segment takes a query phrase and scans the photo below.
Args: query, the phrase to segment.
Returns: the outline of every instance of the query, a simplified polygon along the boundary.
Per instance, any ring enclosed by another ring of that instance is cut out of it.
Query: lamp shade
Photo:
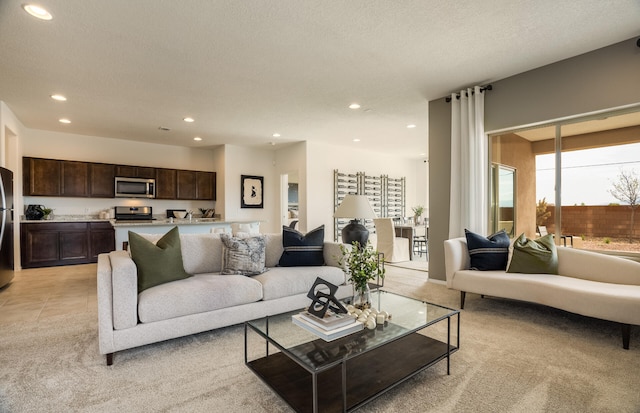
[[[352,244],[356,242],[361,246],[367,245],[369,233],[365,226],[359,223],[357,219],[372,219],[377,217],[368,199],[365,195],[346,195],[342,202],[335,211],[334,218],[352,218],[351,222],[342,229],[342,239],[345,244]]]
[[[336,218],[373,219],[377,217],[366,195],[346,195],[342,202],[335,211],[334,216]]]

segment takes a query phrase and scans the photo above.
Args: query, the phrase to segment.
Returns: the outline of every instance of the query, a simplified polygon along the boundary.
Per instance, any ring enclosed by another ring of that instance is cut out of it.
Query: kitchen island
[[[136,233],[151,234],[164,234],[177,225],[181,234],[194,233],[202,233],[221,232],[232,233],[232,224],[255,224],[259,225],[259,221],[222,221],[218,219],[208,218],[192,218],[191,220],[187,219],[161,219],[138,221],[120,221],[112,220],[112,225],[115,230],[116,249],[123,250],[123,242],[128,241],[128,232],[131,231]]]

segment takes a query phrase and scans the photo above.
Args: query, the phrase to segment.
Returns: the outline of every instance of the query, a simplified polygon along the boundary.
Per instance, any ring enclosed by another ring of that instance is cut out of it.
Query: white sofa
[[[340,287],[335,295],[341,299],[353,294],[353,289],[338,261],[341,257],[340,244],[325,242],[323,249],[325,265],[308,267],[276,267],[283,251],[282,234],[266,234],[266,265],[270,269],[259,275],[249,277],[241,275],[220,275],[222,256],[222,242],[219,234],[180,234],[184,270],[193,277],[158,285],[138,293],[136,265],[127,251],[116,251],[99,255],[97,269],[97,285],[100,353],[105,354],[108,366],[113,363],[113,352],[231,325],[271,315],[302,308],[310,303],[307,293],[318,276]],[[157,241],[162,235],[143,235],[152,242]]]
[[[508,273],[504,271],[484,271],[470,270],[470,259],[465,238],[457,238],[444,241],[447,288],[461,291],[460,308],[464,308],[465,294],[467,292],[538,303],[578,314],[621,323],[622,327],[623,347],[629,349],[630,325],[640,325],[640,263],[626,259],[572,248],[558,247],[558,275],[550,274],[534,274]]]

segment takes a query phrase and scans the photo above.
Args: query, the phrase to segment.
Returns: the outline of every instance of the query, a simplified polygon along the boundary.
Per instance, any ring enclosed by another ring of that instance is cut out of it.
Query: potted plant
[[[379,278],[384,278],[385,270],[378,253],[369,242],[364,248],[355,240],[350,248],[343,244],[340,245],[342,256],[339,263],[344,267],[349,276],[349,281],[352,282],[354,289],[354,295],[352,303],[356,308],[364,309],[372,307],[371,305],[369,281]]]
[[[420,218],[424,212],[424,208],[422,205],[418,205],[414,207],[412,207],[412,209],[414,213],[414,219],[415,225],[419,225],[420,221]]]
[[[43,214],[43,218],[41,219],[48,220],[53,219],[53,210],[54,209],[50,208],[43,207],[42,210]]]

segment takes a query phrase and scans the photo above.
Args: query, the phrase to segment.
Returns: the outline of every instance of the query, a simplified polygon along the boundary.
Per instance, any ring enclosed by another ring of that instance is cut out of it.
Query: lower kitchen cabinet
[[[28,223],[22,222],[21,227],[21,263],[23,268],[32,268],[97,262],[98,254],[115,250],[115,233],[113,227],[107,222],[84,222]]]

